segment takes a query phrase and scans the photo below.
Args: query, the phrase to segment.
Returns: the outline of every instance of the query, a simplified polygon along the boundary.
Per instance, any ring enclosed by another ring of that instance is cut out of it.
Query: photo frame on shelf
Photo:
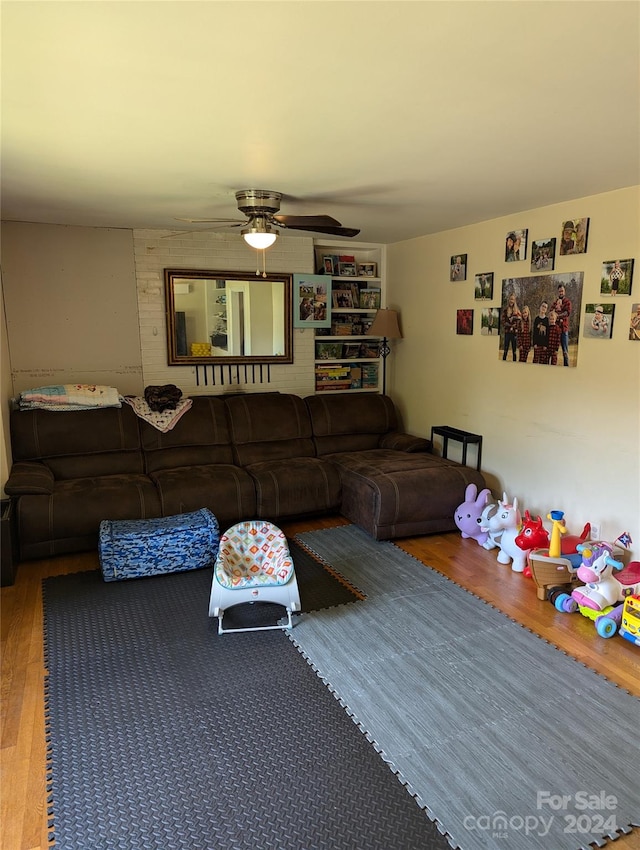
[[[532,241],[530,272],[544,272],[554,270],[555,266],[556,238],[549,238]]]
[[[528,229],[522,229],[518,230],[512,230],[507,233],[505,240],[505,262],[515,262],[522,261],[526,259],[528,233]]]
[[[474,296],[476,300],[492,300],[493,296],[494,272],[483,272],[475,275],[474,282]]]
[[[472,335],[473,331],[474,309],[458,309],[456,315],[456,333],[459,335]]]
[[[589,218],[584,217],[565,220],[562,224],[562,228],[559,249],[560,256],[586,253],[589,225]]]
[[[377,263],[373,262],[363,262],[357,264],[358,272],[358,276],[365,277],[377,277]]]
[[[328,290],[330,282],[325,275],[312,275],[294,274],[293,321],[294,328],[303,328],[307,327],[320,328],[329,328],[331,324],[331,306],[328,299]]]
[[[612,260],[604,261],[602,265],[601,278],[600,295],[608,297],[614,297],[620,295],[626,296],[631,295],[634,266],[634,259],[624,259],[622,260]]]
[[[356,306],[353,302],[353,295],[351,289],[332,289],[332,308],[348,308],[352,309]]]
[[[365,289],[361,289],[359,294],[360,296],[359,307],[363,309],[379,309],[381,305],[381,290],[377,288],[369,288]]]
[[[459,254],[451,256],[450,261],[450,281],[453,282],[465,281],[467,273],[467,254]]]
[[[323,267],[324,274],[333,275],[337,275],[337,264],[338,260],[336,255],[323,255],[322,259]]]
[[[316,360],[334,360],[342,358],[342,354],[343,344],[339,342],[332,342],[326,341],[320,342],[316,341],[315,346],[315,352]]]
[[[338,270],[339,276],[344,277],[356,277],[356,266],[355,262],[346,262],[341,259],[338,265]]]
[[[598,339],[611,339],[612,335],[613,324],[615,308],[615,304],[589,303],[585,305],[585,311],[583,327],[583,335],[585,338]]]

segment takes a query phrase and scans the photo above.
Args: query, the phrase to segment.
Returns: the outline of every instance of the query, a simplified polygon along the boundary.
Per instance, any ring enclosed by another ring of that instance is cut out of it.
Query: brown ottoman
[[[454,511],[464,499],[467,485],[474,482],[480,490],[486,486],[483,476],[480,472],[452,461],[426,453],[410,453],[381,449],[367,451],[336,453],[323,456],[337,466],[340,472],[342,487],[341,513],[377,539],[392,539],[397,537],[446,532],[456,530]]]

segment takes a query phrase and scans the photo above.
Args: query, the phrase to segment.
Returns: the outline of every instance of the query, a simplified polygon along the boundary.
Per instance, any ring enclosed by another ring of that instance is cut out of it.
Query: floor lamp
[[[383,395],[386,395],[386,360],[391,351],[387,340],[403,338],[399,327],[397,311],[389,309],[379,309],[376,314],[373,322],[369,331],[369,335],[383,337],[380,353],[383,359]]]

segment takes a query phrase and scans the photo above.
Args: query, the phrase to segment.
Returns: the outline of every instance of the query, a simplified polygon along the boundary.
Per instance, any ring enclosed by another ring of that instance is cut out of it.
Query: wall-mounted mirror
[[[253,278],[245,272],[207,271],[165,269],[165,295],[169,365],[203,364],[208,363],[228,364],[245,363],[293,363],[292,327],[291,322],[292,275],[277,273]]]

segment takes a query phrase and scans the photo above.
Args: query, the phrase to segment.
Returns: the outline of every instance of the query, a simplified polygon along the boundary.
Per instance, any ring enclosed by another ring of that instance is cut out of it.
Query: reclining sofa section
[[[431,441],[401,433],[395,408],[389,397],[372,394],[300,397],[276,392],[228,396],[196,396],[190,409],[167,434],[138,418],[130,406],[73,412],[11,411],[10,423],[14,464],[4,490],[15,502],[21,561],[97,548],[100,521],[168,516],[208,508],[216,515],[222,530],[240,521],[258,518],[276,522],[300,517],[339,512],[378,539],[456,530],[453,515],[470,482],[482,489],[485,481],[477,470],[431,455]]]

